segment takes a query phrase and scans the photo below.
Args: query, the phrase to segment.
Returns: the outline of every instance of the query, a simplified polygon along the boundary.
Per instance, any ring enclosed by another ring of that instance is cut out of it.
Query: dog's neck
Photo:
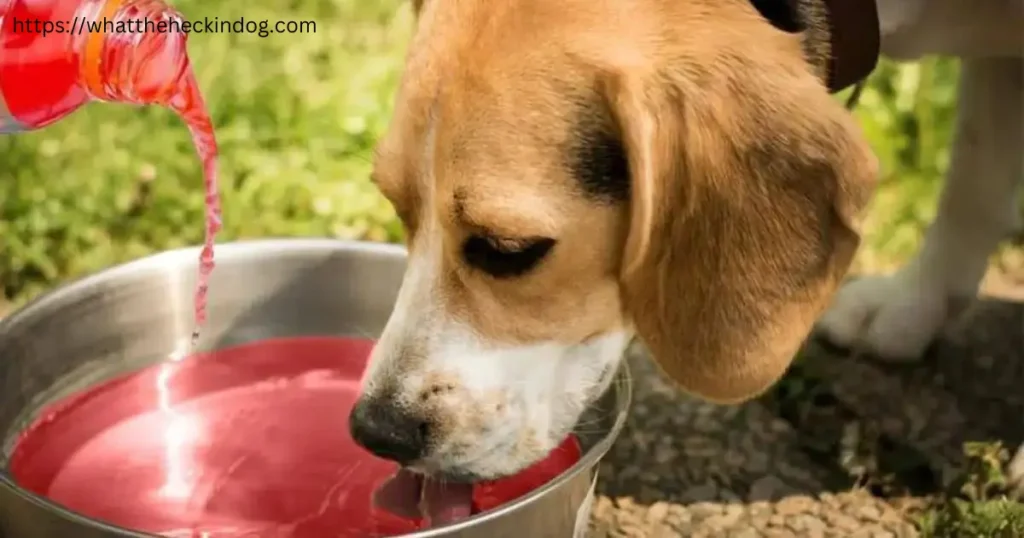
[[[784,31],[802,34],[804,52],[808,62],[832,93],[838,92],[864,79],[876,66],[880,51],[880,33],[876,0],[750,0],[756,9],[775,26]]]

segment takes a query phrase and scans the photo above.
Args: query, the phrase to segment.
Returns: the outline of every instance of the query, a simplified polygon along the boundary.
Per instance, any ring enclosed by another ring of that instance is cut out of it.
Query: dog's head
[[[364,377],[364,394],[352,415],[353,436],[372,450],[425,472],[455,477],[491,477],[512,474],[544,456],[570,431],[587,405],[607,388],[631,336],[639,335],[665,373],[687,391],[714,402],[737,402],[759,395],[780,377],[844,275],[858,244],[858,213],[866,205],[876,172],[874,158],[847,113],[833,100],[802,54],[799,36],[773,29],[746,0],[561,0],[428,0],[421,13],[389,131],[379,146],[373,177],[406,226],[410,260],[397,303]]]

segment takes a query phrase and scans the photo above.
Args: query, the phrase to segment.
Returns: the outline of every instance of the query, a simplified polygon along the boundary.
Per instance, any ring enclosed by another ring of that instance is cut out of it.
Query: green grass
[[[214,121],[222,152],[221,172],[225,226],[219,240],[266,236],[322,236],[394,241],[400,232],[390,207],[368,181],[371,145],[385,127],[413,19],[410,8],[399,0],[259,0],[252,2],[214,2],[179,0],[174,4],[192,21],[204,17],[316,21],[316,32],[301,35],[191,34],[188,47]],[[0,259],[0,299],[20,301],[61,280],[162,249],[197,243],[202,239],[202,205],[200,169],[184,126],[166,109],[92,103],[55,125],[32,133],[0,137],[0,237],[4,254]]]
[[[921,538],[1018,538],[1024,535],[1024,507],[1021,503],[1003,498],[983,501],[966,501],[952,498],[940,507],[929,512],[920,522]]]
[[[1018,538],[1024,535],[1024,504],[1008,498],[1006,490],[1007,483],[1004,471],[1010,453],[999,443],[968,443],[964,448],[969,463],[963,475],[946,495],[941,496],[919,522],[922,538]]]
[[[191,34],[189,49],[216,126],[223,156],[220,169],[225,210],[221,241],[264,236],[321,236],[393,241],[401,234],[390,207],[368,182],[371,146],[385,127],[412,26],[412,12],[404,0],[257,0],[245,3],[213,3],[196,0],[178,0],[175,4],[189,19],[313,20],[316,33],[261,36],[250,34]],[[62,280],[159,250],[198,243],[202,235],[199,167],[184,128],[168,110],[92,103],[59,123],[36,132],[0,138],[0,233],[4,254],[0,261],[0,301],[19,302]],[[883,162],[885,173],[868,226],[867,243],[858,260],[858,269],[888,270],[912,252],[933,209],[937,181],[947,162],[956,65],[946,60],[898,66],[883,62],[864,93],[856,113]]]

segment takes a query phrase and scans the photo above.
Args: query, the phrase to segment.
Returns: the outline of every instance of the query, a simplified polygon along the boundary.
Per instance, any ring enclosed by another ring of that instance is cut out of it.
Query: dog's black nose
[[[422,457],[426,449],[427,439],[427,422],[402,407],[382,398],[369,397],[359,399],[350,414],[349,420],[350,434],[354,441],[377,456],[394,461],[402,465],[410,464]]]

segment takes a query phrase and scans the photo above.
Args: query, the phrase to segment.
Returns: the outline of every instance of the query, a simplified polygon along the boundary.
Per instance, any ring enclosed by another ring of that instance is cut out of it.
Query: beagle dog
[[[954,298],[974,294],[990,251],[1011,225],[1013,192],[1022,174],[1022,0],[876,0],[882,52],[905,60],[936,53],[963,56],[964,62],[957,144],[940,213],[918,258],[894,277],[863,280],[837,293],[858,247],[860,220],[879,176],[876,158],[852,116],[830,93],[835,1],[855,2],[875,15],[874,0],[427,0],[416,3],[417,21],[389,130],[378,146],[372,179],[393,205],[407,232],[408,265],[394,311],[374,350],[349,424],[356,442],[418,474],[459,483],[513,474],[543,457],[565,438],[588,405],[607,388],[631,338],[640,338],[664,373],[683,389],[710,402],[737,403],[759,396],[779,379],[818,320],[823,333],[840,345],[862,345],[894,358],[916,357],[937,332]]]

